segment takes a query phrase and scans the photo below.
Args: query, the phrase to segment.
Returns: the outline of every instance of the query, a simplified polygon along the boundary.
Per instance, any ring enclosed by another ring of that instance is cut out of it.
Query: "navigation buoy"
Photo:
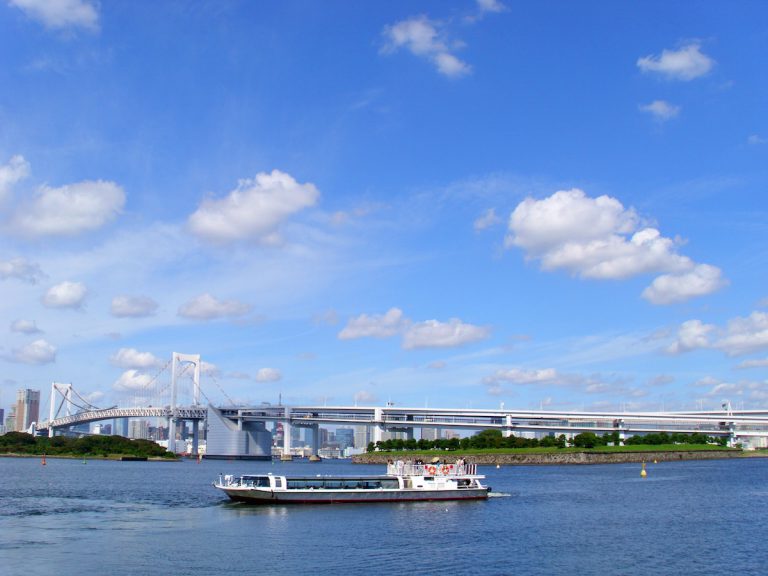
[[[498,463],[496,466],[497,469],[500,469],[500,465]]]
[[[642,463],[642,467],[640,475],[644,478],[647,476],[646,467],[646,465],[644,461]]]
[[[46,457],[44,453],[42,456],[41,465],[45,466],[46,464]]]
[[[655,458],[653,462],[655,464],[657,464],[658,462]]]

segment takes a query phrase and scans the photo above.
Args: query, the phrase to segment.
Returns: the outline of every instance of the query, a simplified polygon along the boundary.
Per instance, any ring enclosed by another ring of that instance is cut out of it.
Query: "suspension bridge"
[[[712,436],[727,437],[730,444],[768,438],[768,410],[734,410],[728,402],[723,403],[722,410],[691,412],[600,412],[500,410],[412,408],[389,405],[385,407],[313,406],[291,406],[263,404],[256,407],[236,406],[220,387],[232,406],[215,408],[200,387],[201,360],[199,355],[173,353],[171,361],[136,391],[132,407],[98,408],[81,396],[71,384],[52,383],[49,418],[36,426],[37,433],[46,433],[50,436],[77,425],[106,420],[157,418],[168,422],[168,450],[177,451],[178,424],[190,421],[192,428],[192,453],[197,455],[202,423],[207,433],[207,457],[238,458],[270,458],[273,435],[265,425],[280,423],[283,429],[283,454],[291,454],[292,427],[313,429],[312,454],[318,454],[319,425],[366,427],[370,441],[377,442],[393,432],[400,432],[408,438],[414,438],[414,431],[445,429],[470,431],[498,429],[506,436],[522,433],[574,435],[583,432],[618,433],[620,441],[637,434],[662,433],[702,433]],[[159,377],[170,365],[171,369],[170,386],[159,385]],[[205,396],[208,405],[201,405],[201,396]]]

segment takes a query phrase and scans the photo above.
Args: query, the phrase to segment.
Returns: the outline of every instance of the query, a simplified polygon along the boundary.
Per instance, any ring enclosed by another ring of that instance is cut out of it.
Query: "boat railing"
[[[388,463],[387,468],[387,474],[395,476],[464,476],[477,474],[477,465],[465,463],[440,463],[416,464],[409,462],[398,461]]]

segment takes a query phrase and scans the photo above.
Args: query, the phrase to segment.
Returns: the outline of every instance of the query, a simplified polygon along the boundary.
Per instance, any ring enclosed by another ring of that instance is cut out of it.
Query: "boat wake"
[[[511,497],[514,495],[510,493],[496,492],[490,492],[488,495],[489,498],[500,498]]]

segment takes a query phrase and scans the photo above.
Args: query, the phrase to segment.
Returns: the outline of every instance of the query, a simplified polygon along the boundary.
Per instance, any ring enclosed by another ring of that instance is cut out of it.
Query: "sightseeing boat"
[[[257,504],[286,503],[341,503],[396,502],[452,500],[475,500],[487,498],[491,489],[482,483],[486,476],[477,474],[476,465],[459,463],[453,464],[414,464],[398,462],[388,464],[386,475],[334,476],[296,476],[265,474],[261,475],[221,475],[213,485],[227,494],[232,500]]]

